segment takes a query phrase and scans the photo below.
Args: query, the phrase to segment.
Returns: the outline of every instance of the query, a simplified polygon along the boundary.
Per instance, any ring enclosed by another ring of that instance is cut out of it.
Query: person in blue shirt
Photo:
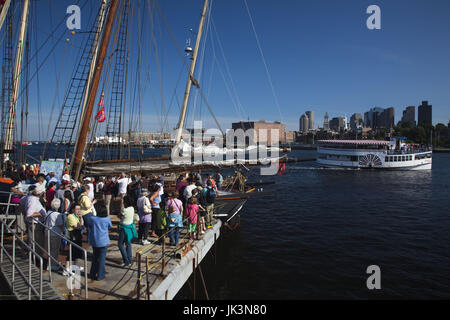
[[[88,242],[93,248],[93,256],[91,268],[90,272],[89,277],[94,280],[100,281],[104,280],[106,275],[105,266],[106,255],[109,243],[110,243],[109,233],[109,229],[112,228],[112,224],[111,219],[107,216],[106,207],[105,210],[100,210],[97,212],[97,216],[91,216],[88,228]]]

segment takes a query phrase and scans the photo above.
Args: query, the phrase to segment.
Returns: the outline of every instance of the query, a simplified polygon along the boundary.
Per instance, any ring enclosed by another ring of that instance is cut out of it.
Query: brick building
[[[254,144],[266,144],[270,147],[273,143],[276,144],[282,144],[286,143],[285,124],[278,122],[274,122],[272,123],[262,120],[257,122],[253,121],[232,123],[232,129],[235,131],[241,128],[247,134],[245,140],[245,145]],[[274,142],[271,140],[271,136],[272,130],[278,130],[279,141]],[[259,131],[265,129],[267,132],[266,137],[260,136]],[[248,129],[254,129],[253,134],[250,133],[253,131]]]

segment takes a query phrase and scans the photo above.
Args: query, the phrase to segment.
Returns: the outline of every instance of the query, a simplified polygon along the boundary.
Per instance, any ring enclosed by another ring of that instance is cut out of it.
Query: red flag
[[[102,92],[99,104],[97,105],[103,107],[104,105],[104,93],[102,90]]]
[[[98,105],[100,107],[102,107],[97,114],[95,118],[97,121],[101,123],[105,121],[105,117],[104,100],[104,92],[102,91],[101,97],[99,102]]]
[[[286,167],[285,163],[280,163],[279,166],[278,175],[281,175],[279,176],[283,175],[283,174],[286,169]]]
[[[105,111],[104,107],[102,107],[97,114],[95,118],[99,123],[100,121],[100,123],[105,121]]]

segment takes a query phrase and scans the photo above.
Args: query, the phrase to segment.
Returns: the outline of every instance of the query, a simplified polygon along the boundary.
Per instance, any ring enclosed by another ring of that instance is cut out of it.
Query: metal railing
[[[178,250],[177,247],[182,247],[188,242],[183,242],[189,234],[187,231],[184,236],[179,238],[177,246],[167,251],[165,243],[166,239],[171,230],[167,227],[167,228],[163,234],[155,240],[155,242],[151,246],[143,248],[136,253],[137,271],[137,298],[139,301],[141,294],[141,282],[144,276],[146,277],[146,296],[147,300],[150,300],[150,294],[151,296],[150,288],[149,275],[151,271],[155,269],[161,265],[161,276],[164,276],[165,267],[167,263],[166,258],[171,259],[170,255]],[[148,254],[151,253],[156,246],[161,246],[161,255],[157,260],[150,262]],[[179,231],[181,236],[181,230],[186,229],[185,223],[189,220],[187,218],[183,220],[183,226]],[[142,264],[145,257],[145,270],[141,270]],[[168,214],[167,217],[168,220]]]
[[[432,152],[432,149],[428,148],[419,148],[421,149],[416,149],[398,150],[388,150],[387,153],[389,155],[412,155],[420,153],[425,153]]]
[[[15,288],[15,274],[16,269],[19,274],[24,280],[28,288],[28,299],[31,300],[31,292],[33,291],[35,295],[39,296],[39,300],[42,300],[43,276],[43,258],[39,255],[22,240],[18,236],[7,224],[4,219],[0,219],[1,225],[1,254],[0,263],[3,264],[3,258],[4,254],[11,261],[12,265],[12,277],[11,281],[13,293]],[[16,237],[20,242],[28,251],[28,279],[27,277],[16,262]],[[39,283],[39,292],[32,283],[32,256],[39,259],[40,264]],[[12,256],[9,254],[4,245],[4,231],[5,229],[10,232],[13,236],[13,249]]]
[[[52,264],[52,260],[70,275],[73,274],[72,269],[72,258],[73,246],[83,252],[84,258],[84,278],[85,299],[88,299],[88,284],[87,261],[87,250],[81,247],[63,235],[56,232],[57,231],[52,230],[42,223],[37,218],[32,220],[36,223],[30,223],[31,225],[33,238],[32,245],[32,251],[37,254],[33,257],[34,262],[36,262],[36,257],[39,257],[41,264],[41,271],[43,258],[40,255],[36,253],[36,244],[40,251],[48,256],[49,280],[52,284],[52,272],[51,268]],[[51,234],[52,234],[69,244],[69,267],[68,269],[59,262],[56,257],[51,256]],[[45,234],[47,235],[47,249],[41,246],[36,240],[36,231],[35,224],[42,226]],[[8,192],[0,192],[1,193],[9,193],[9,198],[8,203],[0,203],[0,206],[6,207],[5,219],[1,219],[3,224],[12,232],[16,233],[7,225],[6,220],[10,207],[17,207],[20,205],[11,203],[11,198],[14,193]],[[1,257],[1,262],[3,262],[4,236],[3,228],[2,227],[1,242],[2,246]],[[21,242],[24,243],[23,238],[25,231],[17,222],[15,227],[20,230],[21,236]],[[71,294],[73,294],[73,286],[69,287]],[[74,281],[78,281],[77,277],[73,277]],[[23,213],[16,213],[16,217],[19,214]],[[25,246],[29,248],[29,244]],[[15,243],[13,245],[14,248]],[[64,223],[65,225],[65,218]],[[15,242],[15,235],[14,240]]]
[[[72,248],[73,246],[84,253],[84,278],[85,295],[85,299],[88,299],[88,283],[87,260],[87,250],[81,247],[64,236],[49,228],[38,220],[36,222],[44,228],[44,236],[46,232],[47,244],[47,249],[43,248],[37,241],[33,241],[33,244],[38,246],[41,251],[45,253],[48,257],[49,281],[52,283],[51,261],[53,260],[58,265],[69,274],[72,273]],[[65,240],[69,245],[69,268],[67,269],[56,259],[58,258],[51,255],[51,234],[53,234],[60,238],[60,241]],[[35,224],[32,224],[33,239],[35,239]],[[70,288],[71,294],[73,294],[73,289],[71,285]],[[79,280],[75,277],[75,281]]]

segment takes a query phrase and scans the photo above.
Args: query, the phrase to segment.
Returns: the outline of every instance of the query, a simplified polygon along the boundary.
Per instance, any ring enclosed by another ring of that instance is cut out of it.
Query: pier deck
[[[118,236],[115,229],[118,223],[118,218],[112,215],[114,229],[110,234],[111,242],[109,246],[106,258],[106,279],[102,281],[88,281],[88,300],[110,300],[137,299],[137,290],[138,268],[136,258],[136,252],[150,248],[148,254],[149,266],[157,266],[149,272],[148,281],[146,274],[142,278],[140,284],[140,299],[147,299],[146,293],[150,291],[150,300],[172,300],[182,287],[198,265],[214,245],[220,235],[220,228],[223,223],[219,220],[214,220],[213,227],[209,229],[197,240],[190,240],[185,237],[187,230],[182,230],[177,247],[170,247],[168,236],[166,240],[166,255],[164,273],[161,267],[162,246],[150,244],[144,246],[133,242],[133,263],[131,267],[125,268],[121,267],[122,259],[117,243]],[[67,277],[53,271],[53,285],[63,296],[67,296],[70,292],[66,285]],[[82,246],[88,250],[88,273],[90,269],[92,256],[92,248],[84,240]],[[73,291],[75,299],[84,299],[84,289]],[[145,257],[142,257],[141,274],[145,272]],[[82,288],[84,283],[84,270],[81,275]],[[66,257],[60,256],[59,261],[64,261]],[[180,254],[181,259],[175,257],[176,252]],[[157,238],[150,238],[151,242],[155,242]],[[147,280],[149,285],[149,290],[147,291]]]

